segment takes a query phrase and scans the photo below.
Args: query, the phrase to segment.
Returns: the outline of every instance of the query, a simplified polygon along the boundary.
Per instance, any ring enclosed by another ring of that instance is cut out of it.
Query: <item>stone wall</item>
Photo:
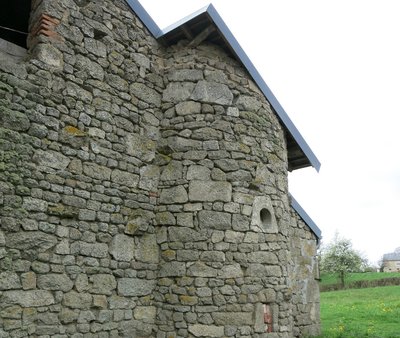
[[[291,210],[288,197],[285,135],[275,115],[244,69],[215,46],[203,44],[194,49],[180,46],[163,49],[151,36],[123,1],[33,1],[29,56],[23,63],[0,52],[0,337],[213,337],[291,337],[318,331],[318,295],[312,275],[316,238]],[[46,22],[45,30],[37,29],[38,22]]]
[[[274,313],[273,331],[286,335],[290,332],[292,323],[288,311],[289,305],[284,295],[287,289],[288,231],[287,180],[284,136],[277,120],[266,101],[249,79],[243,69],[213,46],[203,45],[195,49],[173,47],[166,62],[166,88],[163,94],[164,119],[161,125],[162,147],[167,163],[161,168],[158,222],[160,232],[161,250],[160,275],[157,292],[162,310],[159,318],[160,330],[166,331],[166,336],[175,332],[180,336],[202,336],[205,330],[212,337],[232,336],[245,337],[260,337],[265,331],[263,304],[271,305]],[[263,224],[260,219],[261,208],[271,213],[272,224]]]
[[[293,307],[293,314],[295,325],[293,331],[293,336],[311,336],[320,334],[319,283],[318,285],[319,271],[317,256],[317,243],[314,236],[310,231],[308,227],[293,209],[292,214],[292,227],[290,233],[290,253],[291,259],[289,265],[290,276],[289,281]]]
[[[396,261],[386,260],[384,261],[383,262],[383,272],[399,272],[400,270],[400,261]]]

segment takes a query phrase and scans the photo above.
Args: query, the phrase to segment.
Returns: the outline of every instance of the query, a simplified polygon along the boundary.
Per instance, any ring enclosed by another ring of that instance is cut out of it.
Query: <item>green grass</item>
[[[400,272],[366,272],[364,273],[350,273],[346,276],[345,280],[345,284],[357,281],[374,280],[395,277],[400,277]],[[320,285],[329,285],[339,283],[340,281],[337,274],[327,273],[321,273],[321,278]]]
[[[346,290],[321,293],[321,310],[322,334],[319,338],[360,338],[364,337],[377,338],[391,338],[400,337],[400,286],[381,287],[360,289],[350,289]]]

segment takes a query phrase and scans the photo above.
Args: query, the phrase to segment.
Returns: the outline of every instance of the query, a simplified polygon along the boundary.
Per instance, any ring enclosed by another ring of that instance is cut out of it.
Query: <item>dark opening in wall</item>
[[[268,209],[264,208],[260,210],[260,218],[261,222],[264,227],[264,229],[266,229],[270,227],[272,223],[272,217],[271,213]]]
[[[26,49],[27,40],[29,19],[31,8],[31,0],[1,0],[0,19],[0,38],[8,41],[18,45]]]

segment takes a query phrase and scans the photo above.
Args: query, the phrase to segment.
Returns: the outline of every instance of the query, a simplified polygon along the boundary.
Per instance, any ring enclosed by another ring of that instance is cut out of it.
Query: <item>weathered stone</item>
[[[170,148],[171,149],[176,152],[183,152],[197,150],[202,150],[202,143],[201,141],[188,139],[182,137],[176,136],[172,137],[171,137],[166,140],[167,144]]]
[[[140,168],[140,175],[139,188],[144,190],[151,191],[156,191],[158,187],[158,184],[160,176],[160,168],[157,166],[153,165],[149,165]]]
[[[64,293],[63,301],[64,305],[70,308],[75,309],[89,309],[91,305],[92,301],[92,297],[90,294],[86,293],[80,293],[73,291],[71,291],[65,294]]]
[[[63,54],[56,48],[53,45],[45,43],[40,43],[35,47],[34,52],[35,57],[39,60],[47,64],[52,67],[56,68],[61,69],[63,65]]]
[[[4,291],[0,299],[1,304],[17,304],[23,307],[41,307],[51,305],[55,303],[54,298],[51,292],[43,290],[35,290],[23,291],[20,290],[16,291]]]
[[[156,315],[157,308],[154,306],[139,306],[135,308],[134,313],[134,318],[137,320],[144,321],[142,322],[154,324],[155,323]]]
[[[187,272],[189,276],[200,277],[216,277],[218,274],[218,269],[213,268],[209,266],[202,262],[197,262],[195,263],[189,267]]]
[[[185,101],[189,99],[192,93],[195,86],[193,83],[177,83],[173,82],[168,84],[166,89],[164,90],[162,100],[168,102],[180,102]]]
[[[262,251],[258,252],[253,252],[248,254],[248,261],[252,263],[261,263],[274,265],[272,264],[278,264],[278,259],[275,253],[269,252],[265,252]]]
[[[62,203],[64,204],[59,204],[53,208],[53,205],[51,208],[51,212],[53,215],[57,215],[62,216],[68,218],[72,218],[78,216],[79,216],[79,208],[85,207],[86,201],[86,200],[80,197],[76,196],[68,195],[64,195],[62,198]]]
[[[234,264],[226,265],[222,267],[222,269],[218,272],[218,276],[222,278],[241,278],[244,276],[243,271],[240,265],[241,264],[236,263]]]
[[[237,161],[236,160],[226,159],[222,159],[220,160],[216,160],[215,163],[216,166],[225,172],[227,172],[234,171],[239,169],[239,165]]]
[[[87,275],[82,273],[78,275],[75,281],[75,287],[76,289],[79,293],[90,290],[89,289],[89,280]]]
[[[137,186],[139,181],[139,175],[134,174],[116,169],[111,172],[111,181],[115,183],[133,188]]]
[[[189,167],[187,173],[187,179],[190,180],[196,180],[207,181],[210,179],[210,175],[211,173],[210,169],[204,166],[198,165],[193,165]]]
[[[166,166],[165,166],[162,172],[161,176],[161,180],[168,180],[166,181],[173,180],[177,180],[182,178],[183,166],[181,162],[177,161],[172,161]]]
[[[112,171],[110,168],[93,163],[84,163],[83,168],[83,170],[84,174],[90,177],[100,180],[110,180]]]
[[[224,335],[224,326],[207,325],[197,324],[193,324],[195,325],[190,325],[188,329],[190,333],[194,335],[196,337],[223,337]]]
[[[71,310],[67,308],[63,308],[59,316],[61,323],[66,324],[74,322],[78,317],[78,312]]]
[[[198,213],[199,220],[199,224],[201,228],[207,228],[219,230],[225,230],[230,228],[231,226],[231,214],[222,212],[203,210]]]
[[[28,197],[24,197],[22,206],[23,208],[24,209],[28,211],[39,212],[43,212],[47,210],[48,203],[45,201],[39,199]]]
[[[176,224],[181,226],[188,227],[194,227],[193,216],[191,213],[178,213],[177,216]]]
[[[134,257],[135,245],[134,240],[133,238],[126,235],[120,234],[116,234],[113,238],[110,244],[110,248],[109,250],[114,259],[120,261],[127,261],[127,262],[131,261]]]
[[[190,228],[184,227],[169,227],[168,231],[169,233],[169,240],[173,242],[193,242],[206,240],[207,238],[206,234],[197,231]]]
[[[0,290],[6,290],[17,289],[21,288],[21,283],[19,278],[17,274],[13,272],[4,272],[0,273]]]
[[[215,181],[208,181],[192,180],[189,185],[189,200],[192,201],[213,202],[218,201],[227,202],[231,201],[232,190],[232,186],[229,182]]]
[[[262,104],[262,102],[258,99],[256,97],[244,95],[240,95],[238,99],[236,101],[236,105],[238,109],[246,111],[251,111],[256,112],[261,108]]]
[[[161,277],[165,277],[184,276],[186,273],[186,266],[185,264],[181,262],[173,261],[174,262],[163,263],[160,268],[159,275]]]
[[[165,212],[161,212],[156,214],[156,218],[155,218],[157,226],[158,225],[174,225],[176,224],[176,220],[174,215],[170,212],[166,211]]]
[[[156,284],[155,280],[148,280],[136,278],[120,278],[118,281],[118,294],[122,296],[144,296],[148,295],[152,293]]]
[[[250,312],[216,312],[212,314],[212,316],[217,325],[233,325],[240,326],[249,325],[253,325],[253,314]]]
[[[235,117],[239,117],[239,109],[236,107],[228,107],[227,110],[227,115],[230,116]]]
[[[201,103],[192,101],[187,101],[179,103],[178,103],[175,108],[177,116],[178,115],[186,115],[199,114],[201,111]]]
[[[150,211],[142,209],[135,209],[137,210],[133,210],[129,217],[129,219],[124,232],[131,235],[137,234],[141,234],[147,231],[149,227],[152,223],[152,219],[154,218],[154,214]]]
[[[43,151],[39,149],[39,150],[35,151],[34,155],[33,156],[33,161],[35,161],[38,165],[56,169],[61,170],[65,170],[70,162],[70,159],[62,154],[58,152],[52,151],[51,150]]]
[[[248,268],[246,269],[245,276],[266,277],[278,277],[282,276],[282,272],[280,266],[276,266],[265,265],[253,263],[254,264],[249,264]]]
[[[92,77],[101,81],[104,79],[104,71],[103,69],[98,63],[94,62],[87,58],[81,55],[77,55],[76,60],[75,66],[80,70],[85,71]]]
[[[126,143],[126,150],[127,154],[135,157],[145,162],[151,162],[155,157],[156,143],[152,140],[144,135],[130,134],[125,137]]]
[[[0,230],[0,246],[4,246],[6,243],[6,238],[3,231]]]
[[[228,76],[227,75],[224,71],[220,70],[204,70],[205,78],[208,81],[222,83],[227,84],[228,80]]]
[[[28,116],[26,114],[8,109],[5,107],[1,107],[0,110],[0,125],[1,125],[5,128],[14,130],[19,131],[25,131],[29,129],[30,123]]]
[[[155,90],[149,87],[142,83],[134,83],[130,85],[130,93],[138,98],[143,101],[153,105],[157,107],[159,107],[161,103],[161,95]]]
[[[147,234],[149,235],[144,235],[141,239],[139,243],[135,254],[135,258],[140,262],[157,264],[159,261],[159,249],[156,236],[152,234]]]
[[[59,291],[67,292],[71,290],[74,284],[68,276],[64,274],[49,274],[45,275],[38,275],[37,280],[37,284],[40,289],[49,290]]]
[[[98,258],[103,258],[108,256],[108,248],[107,244],[103,243],[93,243],[79,242],[79,251],[81,255]]]
[[[163,204],[185,203],[188,201],[188,195],[185,188],[183,186],[179,185],[180,186],[172,187],[167,189],[163,189],[160,194],[160,203]]]
[[[173,69],[167,75],[169,80],[178,82],[189,81],[196,82],[203,79],[203,73],[201,70],[193,69]]]
[[[37,280],[36,275],[34,272],[31,271],[21,274],[21,280],[22,288],[25,290],[35,289],[37,284]]]
[[[107,49],[104,43],[96,39],[89,38],[85,38],[84,40],[85,48],[90,52],[99,57],[106,57],[107,53]]]
[[[90,292],[95,294],[110,295],[111,295],[113,290],[116,289],[117,283],[114,276],[109,274],[96,274],[90,276],[90,282],[92,283],[92,287],[90,288]]]
[[[240,243],[243,241],[244,235],[242,232],[239,232],[228,230],[225,233],[225,241],[229,243]]]
[[[38,231],[30,231],[32,232],[15,233],[11,233],[6,236],[6,246],[12,248],[23,250],[36,250],[39,252],[43,252],[55,246],[57,242],[56,237],[52,235]]]
[[[107,84],[116,89],[122,92],[124,92],[128,91],[128,82],[119,76],[117,75],[110,74],[106,74],[106,79]]]
[[[231,105],[233,100],[233,94],[226,85],[220,83],[214,82],[199,81],[196,86],[190,98],[193,100],[208,103],[226,105]]]

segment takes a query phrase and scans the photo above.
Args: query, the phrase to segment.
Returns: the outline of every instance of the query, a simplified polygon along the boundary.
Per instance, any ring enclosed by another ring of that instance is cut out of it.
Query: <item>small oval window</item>
[[[260,210],[260,217],[261,223],[265,229],[269,228],[271,226],[272,222],[272,217],[271,213],[268,209],[264,208]]]

